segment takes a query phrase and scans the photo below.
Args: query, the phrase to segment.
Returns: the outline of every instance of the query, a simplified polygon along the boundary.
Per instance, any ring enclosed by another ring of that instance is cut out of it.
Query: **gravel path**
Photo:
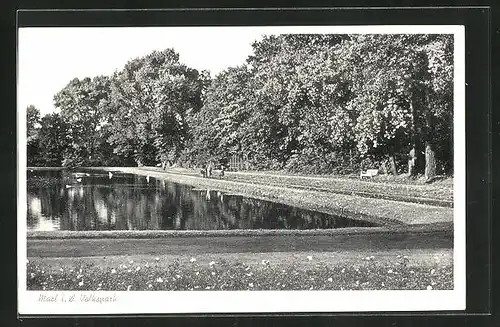
[[[44,239],[28,238],[28,257],[72,257],[137,254],[145,254],[149,255],[164,254],[176,255],[183,254],[230,253],[244,252],[251,253],[265,252],[324,251],[369,251],[385,250],[436,249],[440,248],[453,249],[453,235],[451,231],[408,232],[385,231],[371,232],[368,236],[364,233],[353,234],[343,233],[336,235],[285,235],[203,236],[148,238],[87,238],[83,237],[75,238],[60,238]]]

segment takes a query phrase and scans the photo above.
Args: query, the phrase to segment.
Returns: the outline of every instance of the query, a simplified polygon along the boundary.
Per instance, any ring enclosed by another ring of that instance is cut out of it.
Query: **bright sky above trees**
[[[31,104],[40,109],[42,115],[54,111],[53,96],[74,78],[92,77],[101,74],[108,75],[117,70],[121,70],[128,60],[150,53],[154,50],[162,50],[166,48],[174,48],[180,55],[180,61],[193,68],[200,70],[209,70],[213,76],[225,68],[242,64],[251,52],[251,43],[260,38],[266,29],[260,28],[208,27],[169,27],[145,27],[141,28],[23,28],[19,30],[18,99],[19,108],[25,108]]]
[[[418,33],[451,32],[451,26],[401,26],[395,27],[381,26],[304,26],[220,27],[153,27],[85,28],[21,28],[18,32],[18,108],[24,110],[29,105],[33,105],[39,109],[42,115],[54,111],[53,96],[71,81],[74,77],[80,78],[111,74],[116,70],[120,70],[131,59],[149,54],[154,50],[162,50],[166,48],[174,48],[180,55],[180,61],[190,67],[200,70],[207,69],[214,75],[227,68],[236,66],[243,63],[252,50],[251,43],[256,40],[260,40],[263,34],[314,33]]]

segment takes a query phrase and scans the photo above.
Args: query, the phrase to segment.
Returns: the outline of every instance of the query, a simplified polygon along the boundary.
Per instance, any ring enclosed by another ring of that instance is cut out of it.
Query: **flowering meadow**
[[[358,264],[340,263],[332,264],[316,259],[314,255],[304,255],[301,265],[263,259],[258,262],[247,263],[234,259],[222,258],[208,262],[199,260],[195,257],[170,260],[166,262],[163,258],[153,257],[139,263],[124,257],[122,263],[112,266],[102,266],[76,258],[71,264],[65,263],[58,266],[48,265],[41,259],[34,258],[28,261],[26,278],[28,290],[135,291],[156,290],[169,291],[220,290],[432,290],[453,289],[453,266],[449,264],[432,266],[426,265],[408,265],[409,257],[397,255],[390,265],[388,262],[378,262],[376,257],[370,256],[360,259]]]

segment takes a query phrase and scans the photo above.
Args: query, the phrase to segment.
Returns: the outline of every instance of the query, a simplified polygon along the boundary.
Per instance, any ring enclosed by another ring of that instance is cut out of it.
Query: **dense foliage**
[[[439,173],[452,173],[453,63],[453,35],[290,35],[268,36],[253,44],[253,52],[241,66],[228,68],[213,78],[181,63],[175,50],[156,51],[146,56],[129,61],[122,70],[112,75],[73,80],[53,98],[60,113],[41,118],[35,107],[28,107],[28,161],[30,165],[96,166],[101,165],[155,165],[159,163],[198,166],[210,160],[224,162],[232,156],[245,157],[253,169],[280,169],[308,173],[350,173],[365,168],[380,168],[389,173],[424,173],[428,179]]]

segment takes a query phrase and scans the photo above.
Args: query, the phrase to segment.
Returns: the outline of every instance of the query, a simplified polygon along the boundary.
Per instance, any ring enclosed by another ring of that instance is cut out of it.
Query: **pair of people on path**
[[[203,178],[212,176],[212,172],[213,168],[210,162],[208,165],[203,164],[201,169],[200,172]]]
[[[212,177],[213,167],[214,166],[210,163],[207,165],[203,165],[200,171],[202,177]],[[223,165],[221,165],[220,176],[222,178],[224,176],[226,167]]]

